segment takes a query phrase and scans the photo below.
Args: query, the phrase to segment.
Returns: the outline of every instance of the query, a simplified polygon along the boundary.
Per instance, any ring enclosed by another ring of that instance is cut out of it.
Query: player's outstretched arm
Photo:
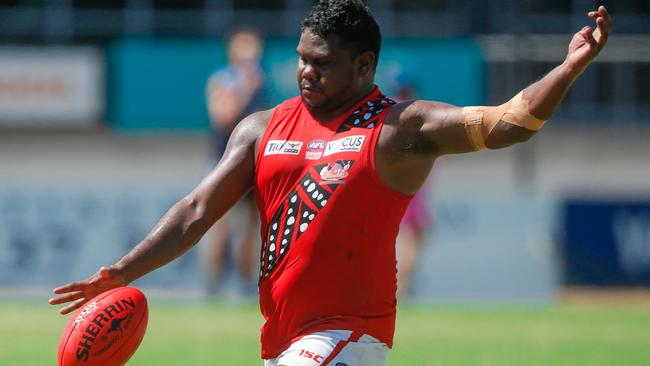
[[[600,6],[598,10],[589,12],[588,16],[596,22],[596,29],[586,26],[574,35],[568,47],[567,55],[564,62],[538,81],[524,89],[509,101],[499,106],[481,106],[461,108],[445,104],[425,101],[417,101],[404,108],[402,115],[408,118],[416,117],[422,124],[420,129],[424,137],[429,139],[437,155],[475,151],[486,147],[493,149],[505,147],[515,143],[525,141],[535,134],[552,115],[560,104],[572,84],[584,71],[606,44],[608,36],[612,29],[612,21],[604,6]]]
[[[169,262],[182,254],[197,243],[214,222],[229,210],[253,185],[256,146],[270,116],[270,110],[253,114],[238,124],[230,139],[223,158],[217,166],[193,191],[170,208],[149,233],[140,243],[114,265],[102,268],[95,274],[84,280],[68,284],[54,289],[56,296],[49,301],[52,305],[72,302],[60,310],[61,314],[67,314],[102,292],[116,287],[123,286]]]

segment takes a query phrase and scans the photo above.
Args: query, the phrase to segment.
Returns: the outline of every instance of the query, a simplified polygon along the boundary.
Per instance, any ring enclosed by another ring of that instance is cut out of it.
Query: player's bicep
[[[203,218],[209,222],[214,222],[222,216],[246,193],[252,188],[254,178],[256,142],[263,131],[261,117],[266,112],[260,112],[248,117],[237,125],[230,138],[223,156],[217,165],[190,194],[188,198],[196,202]]]
[[[476,150],[469,139],[466,129],[461,122],[462,114],[462,108],[448,104],[438,102],[426,101],[415,101],[404,110],[406,118],[415,119],[419,126],[419,131],[420,139],[425,140],[428,145],[433,146],[433,152],[438,155],[458,153],[462,153]]]

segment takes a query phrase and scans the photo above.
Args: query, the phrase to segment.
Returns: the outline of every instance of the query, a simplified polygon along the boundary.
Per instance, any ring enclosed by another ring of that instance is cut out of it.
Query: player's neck
[[[375,90],[376,86],[374,83],[371,83],[366,86],[360,89],[353,97],[347,98],[345,103],[343,103],[336,108],[324,111],[320,110],[313,110],[308,107],[310,109],[310,113],[318,120],[325,123],[332,121],[340,117],[344,113],[350,109],[354,106],[358,104],[366,98]]]

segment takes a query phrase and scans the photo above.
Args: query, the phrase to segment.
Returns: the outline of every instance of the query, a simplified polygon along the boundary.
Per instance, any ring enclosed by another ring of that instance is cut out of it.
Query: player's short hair
[[[375,67],[376,67],[379,55],[381,44],[381,35],[379,27],[370,10],[361,0],[320,0],[311,10],[307,17],[303,20],[302,29],[309,28],[312,32],[320,37],[324,38],[331,34],[336,35],[342,40],[342,46],[352,51],[352,55],[355,57],[366,51],[372,51],[375,55]]]

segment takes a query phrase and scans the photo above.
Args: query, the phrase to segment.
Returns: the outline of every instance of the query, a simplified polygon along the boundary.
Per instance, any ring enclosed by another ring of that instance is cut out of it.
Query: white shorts
[[[293,343],[283,352],[277,358],[264,360],[264,366],[323,366],[327,365],[334,366],[381,366],[385,365],[389,349],[386,344],[368,335],[359,336],[348,330],[331,330],[311,334],[303,337]]]

